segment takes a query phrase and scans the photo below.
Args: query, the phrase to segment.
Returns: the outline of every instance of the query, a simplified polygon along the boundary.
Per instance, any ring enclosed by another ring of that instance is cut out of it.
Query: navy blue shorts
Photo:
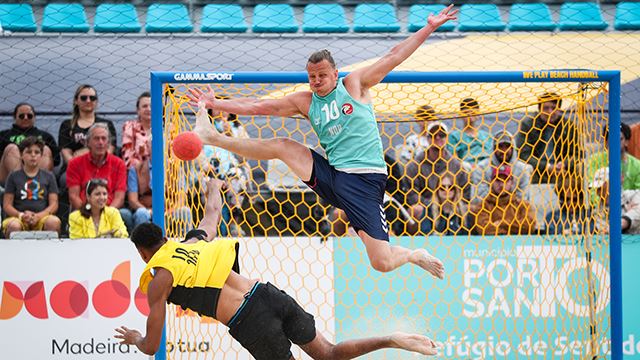
[[[387,175],[375,173],[357,174],[346,173],[337,170],[321,155],[311,150],[313,158],[313,168],[310,180],[305,183],[322,198],[331,204],[345,211],[351,225],[356,231],[362,230],[370,236],[376,239],[389,241],[388,228],[383,204]]]

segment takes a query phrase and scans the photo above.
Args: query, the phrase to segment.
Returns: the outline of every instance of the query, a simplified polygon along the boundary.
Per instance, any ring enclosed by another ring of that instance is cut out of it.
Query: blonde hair
[[[463,219],[465,218],[467,211],[467,207],[464,200],[462,198],[462,190],[456,182],[456,177],[449,172],[440,175],[438,184],[432,197],[432,203],[429,207],[429,211],[428,214],[434,222],[442,213],[445,202],[450,202],[453,206],[453,213],[459,216]],[[449,191],[455,191],[455,195],[453,199],[441,199],[439,193],[440,188],[442,187],[442,183],[444,179],[450,179],[452,187]]]

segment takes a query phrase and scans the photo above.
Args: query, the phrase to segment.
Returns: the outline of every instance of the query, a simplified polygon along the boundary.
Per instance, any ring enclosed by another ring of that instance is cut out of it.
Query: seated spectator
[[[127,216],[131,217],[131,213],[128,209],[123,208],[126,189],[127,173],[123,160],[108,152],[108,148],[110,143],[110,135],[108,125],[100,122],[93,125],[89,130],[87,134],[87,144],[89,152],[72,159],[69,163],[67,171],[67,184],[71,209],[79,209],[86,200],[86,193],[80,189],[85,189],[88,182],[93,178],[102,178],[108,181],[108,194],[107,205],[119,209],[123,212],[123,217]]]
[[[9,173],[18,170],[22,167],[21,159],[22,157],[18,146],[27,136],[34,136],[43,141],[45,145],[41,158],[39,168],[50,171],[60,163],[59,149],[53,136],[49,133],[43,130],[39,129],[35,126],[36,116],[36,112],[32,105],[25,103],[19,103],[13,110],[14,123],[11,128],[0,132],[0,185],[4,183]]]
[[[95,112],[98,104],[98,98],[96,90],[93,86],[84,84],[79,86],[74,95],[72,118],[61,123],[58,137],[60,149],[65,166],[74,158],[87,153],[89,150],[87,147],[87,134],[89,129],[96,123],[105,123],[110,134],[110,143],[108,149],[110,153],[116,153],[116,146],[117,136],[115,127],[111,121],[97,116]]]
[[[12,231],[53,231],[60,233],[61,222],[59,218],[54,215],[58,208],[58,189],[54,175],[49,171],[40,168],[43,153],[45,146],[44,141],[34,136],[28,136],[18,145],[23,164],[22,168],[11,173],[7,179],[5,192],[3,198],[3,209],[8,216],[2,223],[2,227],[5,237],[9,238]]]
[[[130,209],[132,213],[131,223],[125,223],[128,229],[133,229],[142,223],[150,222],[152,218],[152,177],[150,156],[128,169],[127,190],[127,196]],[[166,214],[172,214],[170,218],[178,220],[184,227],[179,233],[186,233],[192,222],[192,216],[191,211],[188,207],[184,206],[173,209],[167,209]]]
[[[479,162],[489,157],[493,149],[492,140],[490,134],[486,131],[478,129],[482,124],[482,119],[478,102],[472,98],[464,98],[460,104],[460,111],[463,118],[463,126],[462,131],[458,130],[451,131],[448,140],[454,154],[460,159],[470,164],[475,168]]]
[[[530,182],[535,184],[544,183],[554,183],[557,175],[562,173],[562,170],[570,166],[575,166],[581,161],[583,156],[577,144],[578,134],[578,126],[573,120],[565,118],[564,113],[561,108],[562,100],[556,93],[544,93],[538,99],[538,112],[534,117],[528,116],[521,122],[516,139],[519,159],[532,166],[533,170]]]
[[[465,223],[467,216],[467,210],[466,203],[463,201],[460,187],[455,185],[455,178],[452,173],[441,174],[439,183],[434,194],[430,205],[417,204],[412,207],[412,215],[420,229],[419,230],[421,234],[456,235],[468,234],[468,229]],[[415,228],[409,227],[409,232],[415,233]]]
[[[472,217],[474,222],[473,233],[480,235],[521,235],[533,233],[536,227],[536,217],[535,212],[528,202],[518,197],[514,193],[514,179],[511,166],[503,165],[498,168],[494,168],[492,179],[490,186],[490,191],[480,205],[473,204],[472,209]]]
[[[622,123],[620,136],[621,152],[622,190],[640,190],[640,160],[629,154],[628,149],[629,140],[631,139],[631,130],[628,124]],[[593,179],[597,170],[604,168],[608,168],[609,162],[609,156],[607,148],[596,153],[589,157],[587,168],[587,175],[589,179]],[[595,189],[590,188],[590,195],[591,203],[594,204],[598,202],[599,198]],[[603,128],[603,138],[608,145],[608,127]]]
[[[596,218],[596,231],[601,234],[609,234],[609,168],[605,167],[596,171],[593,178],[588,187],[597,193],[598,200],[596,207],[592,212]],[[623,190],[621,194],[622,198],[621,200],[622,210],[621,228],[623,234],[640,234],[640,190]]]
[[[104,179],[94,178],[87,183],[85,197],[86,199],[80,208],[69,215],[69,230],[70,238],[74,239],[83,238],[124,238],[128,237],[128,232],[117,208],[112,207],[107,205],[108,193],[107,180]]]
[[[132,230],[141,223],[150,222],[152,218],[151,169],[151,163],[150,159],[146,159],[140,162],[136,161],[134,166],[128,168],[127,173],[127,196],[129,208],[132,214],[131,218],[124,217],[123,220],[131,220],[131,223],[124,222],[128,230]]]
[[[582,181],[583,181],[582,175],[578,173],[571,167],[562,171],[561,175],[557,176],[557,180],[554,187],[559,202],[560,208],[549,212],[545,217],[546,228],[548,234],[578,235],[589,234],[594,234],[596,230],[595,225],[595,219],[592,215],[591,209],[586,206],[585,199],[585,192]]]
[[[428,123],[437,119],[435,110],[429,105],[423,105],[418,107],[414,117],[419,129],[419,133],[413,133],[406,138],[405,143],[401,148],[401,151],[399,156],[399,160],[405,163],[411,160],[424,151],[424,149],[428,147],[429,141],[427,134],[427,129]]]
[[[135,167],[144,161],[150,159],[151,149],[151,123],[150,96],[150,92],[143,92],[138,98],[136,103],[137,115],[137,119],[125,122],[123,126],[122,137],[122,143],[121,154],[127,168]]]
[[[420,203],[425,204],[429,204],[434,193],[439,183],[441,174],[448,172],[452,174],[456,177],[455,185],[461,189],[463,200],[468,201],[470,197],[469,174],[469,165],[461,161],[447,150],[447,145],[448,129],[445,124],[439,121],[428,123],[427,130],[427,137],[429,140],[429,144],[426,150],[417,155],[416,158],[409,163],[406,169],[406,181],[412,184],[411,189],[407,197],[407,204],[412,205]]]
[[[494,170],[504,165],[508,165],[511,169],[515,187],[514,190],[516,196],[526,200],[527,190],[530,184],[531,170],[531,166],[518,159],[517,152],[514,147],[515,143],[513,135],[509,132],[505,130],[497,133],[493,138],[494,149],[490,157],[479,162],[477,167],[472,174],[472,182],[477,188],[473,201],[480,201],[486,197],[489,192],[489,186],[492,180]]]

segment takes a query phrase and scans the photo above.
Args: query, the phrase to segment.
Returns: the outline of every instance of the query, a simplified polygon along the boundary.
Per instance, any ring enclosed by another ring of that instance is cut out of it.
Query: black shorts
[[[387,178],[386,174],[371,173],[355,174],[339,171],[329,164],[328,160],[311,149],[313,160],[313,167],[311,179],[305,183],[316,193],[331,204],[345,211],[351,225],[356,231],[362,230],[370,236],[376,239],[389,241],[388,228],[383,202]]]
[[[249,351],[256,360],[289,360],[292,356],[291,349],[291,342],[302,346],[312,341],[316,335],[315,321],[313,316],[305,311],[294,299],[270,283],[259,284],[251,296],[229,324],[229,334]]]

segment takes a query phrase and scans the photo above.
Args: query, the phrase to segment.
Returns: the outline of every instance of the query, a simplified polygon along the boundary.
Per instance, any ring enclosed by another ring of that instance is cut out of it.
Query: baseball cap
[[[494,144],[497,145],[503,143],[507,143],[513,145],[514,141],[514,138],[512,133],[506,130],[504,130],[497,132],[494,136]]]
[[[427,132],[430,133],[431,133],[433,128],[439,127],[446,133],[450,132],[449,131],[448,128],[443,122],[439,121],[438,121],[429,122],[429,123],[427,127]],[[434,133],[437,130],[433,130]]]
[[[595,173],[593,181],[590,182],[589,187],[590,188],[599,188],[603,186],[609,179],[609,169],[608,167],[604,167],[599,169]]]
[[[493,178],[501,177],[509,177],[511,174],[511,167],[506,165],[501,165],[500,167],[496,168],[493,169]]]

